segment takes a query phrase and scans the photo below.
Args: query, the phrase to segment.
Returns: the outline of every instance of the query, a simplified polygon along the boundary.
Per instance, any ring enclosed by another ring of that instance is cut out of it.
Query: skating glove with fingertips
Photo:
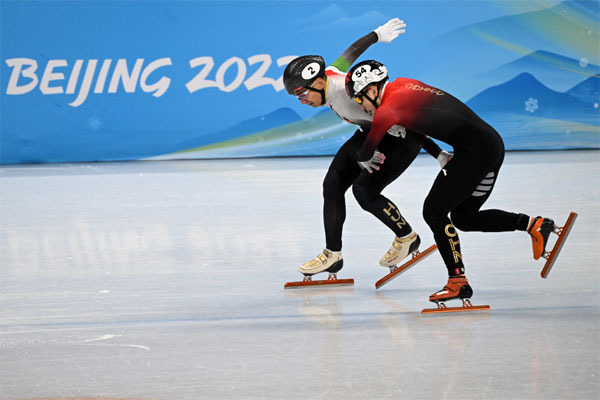
[[[379,42],[389,43],[401,34],[405,33],[405,29],[406,25],[403,20],[397,18],[393,18],[383,25],[378,27],[374,31],[377,35]]]
[[[379,152],[380,151],[375,151],[372,157],[367,161],[358,161],[358,162],[362,169],[363,169],[369,172],[369,173],[373,173],[375,171],[380,169],[379,165],[383,164],[385,159],[385,155],[384,154]]]

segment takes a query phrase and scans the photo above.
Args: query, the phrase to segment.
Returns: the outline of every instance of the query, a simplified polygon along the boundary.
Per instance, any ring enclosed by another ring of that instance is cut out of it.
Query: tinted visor
[[[314,80],[307,86],[301,86],[294,90],[294,95],[301,101],[305,100],[308,95],[309,91],[313,90],[311,91],[320,92],[317,90],[312,88],[312,86],[316,80]]]

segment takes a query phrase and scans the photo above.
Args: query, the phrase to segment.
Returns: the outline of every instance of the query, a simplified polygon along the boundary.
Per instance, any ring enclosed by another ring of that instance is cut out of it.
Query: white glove
[[[360,161],[358,162],[361,167],[361,168],[366,170],[370,173],[373,173],[375,171],[380,169],[379,165],[383,164],[385,159],[385,155],[377,151],[376,150],[370,160],[366,161]]]
[[[406,136],[406,130],[403,126],[398,125],[394,125],[386,132],[392,136],[405,138]]]
[[[406,25],[403,20],[397,19],[399,18],[395,18],[390,20],[386,23],[384,25],[380,26],[374,30],[378,37],[378,42],[390,43],[394,39],[401,34],[405,33],[405,29]]]
[[[436,158],[440,164],[442,169],[452,158],[453,156],[454,155],[443,150],[439,153],[439,154],[437,158]]]

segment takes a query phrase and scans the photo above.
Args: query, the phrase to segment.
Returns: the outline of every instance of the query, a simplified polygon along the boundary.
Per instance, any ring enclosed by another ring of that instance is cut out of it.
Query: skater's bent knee
[[[424,220],[430,227],[435,226],[446,221],[448,212],[443,210],[438,206],[432,203],[426,201],[423,207],[422,214]]]
[[[368,192],[365,186],[364,186],[360,184],[354,184],[352,187],[352,191],[355,198],[360,206],[365,210],[369,208],[369,205],[371,201],[371,197]]]
[[[474,225],[473,221],[474,219],[474,215],[466,213],[462,213],[453,211],[450,215],[453,225],[458,229],[465,232],[470,231],[477,230]]]

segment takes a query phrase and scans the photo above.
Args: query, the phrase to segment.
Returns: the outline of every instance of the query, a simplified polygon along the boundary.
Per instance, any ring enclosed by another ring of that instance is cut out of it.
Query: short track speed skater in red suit
[[[460,240],[458,231],[498,232],[523,231],[531,235],[534,245],[534,258],[547,257],[548,263],[542,275],[547,274],[574,220],[570,218],[562,228],[558,228],[551,219],[497,209],[482,209],[494,189],[505,155],[504,143],[499,133],[465,104],[448,92],[411,78],[399,78],[389,81],[387,67],[376,60],[366,60],[352,66],[346,76],[346,93],[357,102],[365,112],[373,116],[372,126],[358,153],[358,163],[376,163],[382,159],[388,160],[393,158],[379,147],[392,127],[399,126],[418,135],[429,136],[453,147],[453,156],[437,175],[424,201],[422,215],[431,231],[448,273],[448,281],[442,290],[432,294],[429,300],[437,304],[440,312],[447,312],[446,301],[458,299],[463,301],[462,311],[488,308],[473,306],[470,301],[473,291],[466,277]],[[552,251],[546,252],[548,237],[551,231],[559,235],[559,239]]]

